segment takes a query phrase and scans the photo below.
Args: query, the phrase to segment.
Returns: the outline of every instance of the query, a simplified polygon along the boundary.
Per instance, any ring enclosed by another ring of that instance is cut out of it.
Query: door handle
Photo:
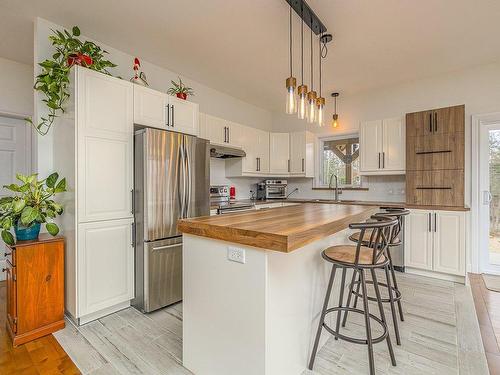
[[[434,115],[434,131],[436,132],[438,131],[437,118],[437,112],[435,112]]]
[[[428,216],[428,231],[431,232],[432,232],[431,221],[431,214],[429,211]]]
[[[172,111],[172,122],[171,126],[174,127],[175,122],[174,113],[174,105],[171,105]]]
[[[432,113],[433,112],[429,113],[429,128],[430,132],[433,132],[433,124],[432,117]]]
[[[170,105],[167,105],[166,108],[166,125],[167,127],[170,126]]]
[[[178,247],[182,245],[181,243],[179,243],[175,244],[167,245],[163,246],[153,247],[152,250],[155,251],[168,249]]]

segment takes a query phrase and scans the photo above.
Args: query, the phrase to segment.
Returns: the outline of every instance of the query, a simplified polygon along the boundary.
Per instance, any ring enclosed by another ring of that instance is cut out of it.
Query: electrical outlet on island
[[[228,247],[227,250],[227,259],[234,262],[245,264],[245,250],[243,249],[232,247]]]

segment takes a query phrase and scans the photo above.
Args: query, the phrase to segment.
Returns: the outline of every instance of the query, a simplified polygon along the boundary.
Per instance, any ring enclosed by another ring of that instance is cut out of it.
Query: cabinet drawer
[[[427,205],[454,206],[464,206],[464,174],[463,170],[435,170],[433,171],[407,171],[406,186],[408,204]]]
[[[17,249],[6,246],[5,248],[4,257],[5,257],[7,261],[9,261],[12,266],[16,266],[16,250]]]
[[[464,169],[464,132],[452,134],[437,134],[426,136],[408,137],[407,142],[407,161],[406,170],[428,170],[451,169]]]

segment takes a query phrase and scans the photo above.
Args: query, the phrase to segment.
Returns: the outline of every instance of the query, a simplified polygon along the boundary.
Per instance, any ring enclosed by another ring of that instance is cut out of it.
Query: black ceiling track
[[[289,5],[291,5],[294,10],[309,28],[311,28],[314,33],[318,35],[327,31],[327,29],[325,26],[314,12],[309,6],[306,1],[302,0],[286,0]]]

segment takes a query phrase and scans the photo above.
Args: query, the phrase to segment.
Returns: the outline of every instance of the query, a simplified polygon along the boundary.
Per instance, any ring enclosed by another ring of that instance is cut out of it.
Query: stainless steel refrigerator
[[[182,237],[177,228],[178,219],[183,218],[209,215],[209,172],[210,153],[208,141],[195,137],[173,132],[151,129],[143,129],[135,133],[134,152],[135,156],[134,183],[135,241],[135,298],[131,304],[143,312],[149,312],[182,300]]]

